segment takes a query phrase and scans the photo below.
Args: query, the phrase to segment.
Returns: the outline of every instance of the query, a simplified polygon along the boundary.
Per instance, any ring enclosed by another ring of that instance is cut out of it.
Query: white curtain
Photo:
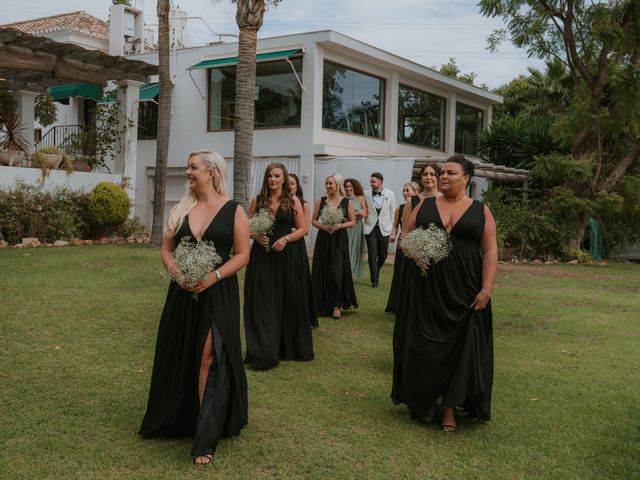
[[[299,174],[300,157],[261,157],[259,158],[254,158],[252,164],[252,173],[250,191],[250,197],[253,197],[258,194],[262,186],[265,171],[267,166],[272,163],[282,163],[289,173]]]

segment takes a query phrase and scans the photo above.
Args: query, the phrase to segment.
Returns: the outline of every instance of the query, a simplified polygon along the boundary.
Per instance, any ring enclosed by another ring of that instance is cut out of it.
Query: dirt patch
[[[593,267],[587,267],[579,265],[572,266],[570,265],[545,265],[523,264],[510,264],[498,263],[498,272],[503,273],[525,273],[544,276],[550,276],[560,278],[571,278],[614,279],[619,278],[615,275],[610,273],[595,271]],[[597,267],[603,269],[607,267]]]

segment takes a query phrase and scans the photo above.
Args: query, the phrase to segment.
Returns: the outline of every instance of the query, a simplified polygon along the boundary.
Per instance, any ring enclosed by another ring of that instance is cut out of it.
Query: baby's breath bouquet
[[[275,220],[269,209],[262,208],[252,217],[249,224],[251,233],[258,236],[268,236],[272,232]],[[266,246],[266,250],[269,251],[270,247]]]
[[[342,208],[338,207],[331,207],[330,205],[326,204],[320,212],[319,217],[320,222],[324,225],[331,226],[336,225],[342,223],[345,219],[344,214]]]
[[[421,270],[421,275],[426,276],[428,268],[432,263],[436,263],[447,257],[451,250],[452,246],[449,234],[444,230],[431,223],[426,229],[422,228],[418,228],[410,232],[401,242],[401,247],[406,256],[414,260],[417,265]]]
[[[187,236],[182,238],[172,255],[178,268],[181,281],[189,288],[194,286],[200,281],[206,278],[216,267],[222,263],[222,259],[215,249],[213,242],[205,240],[195,243],[189,241],[190,237]],[[193,293],[193,297],[197,300],[197,293]],[[173,280],[178,280],[174,276]]]

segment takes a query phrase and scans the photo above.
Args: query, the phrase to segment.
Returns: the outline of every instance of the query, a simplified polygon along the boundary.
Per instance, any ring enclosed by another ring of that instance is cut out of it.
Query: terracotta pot
[[[83,161],[76,161],[78,160],[74,161],[73,160],[72,167],[74,171],[83,172],[91,172],[91,169],[92,170],[90,165]]]
[[[26,158],[25,152],[6,150],[2,150],[0,153],[0,165],[14,166],[18,166],[22,165],[22,163]]]

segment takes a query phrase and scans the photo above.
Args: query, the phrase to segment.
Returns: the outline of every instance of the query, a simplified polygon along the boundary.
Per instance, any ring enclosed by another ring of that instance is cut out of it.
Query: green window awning
[[[115,95],[105,96],[102,87],[91,84],[82,83],[76,84],[57,86],[50,87],[50,94],[54,100],[70,97],[81,97],[95,100],[102,103],[115,101]],[[159,83],[149,83],[140,86],[139,97],[140,100],[153,100],[159,93]]]
[[[188,70],[199,69],[204,69],[237,64],[237,57],[230,57],[221,59],[207,60],[202,61],[188,68]],[[261,61],[278,60],[293,56],[301,53],[303,49],[295,49],[283,51],[256,54],[256,61],[260,62]]]
[[[139,100],[151,100],[155,98],[159,93],[159,83],[149,83],[140,87],[139,96]]]
[[[101,101],[103,94],[103,90],[101,86],[87,83],[79,83],[75,84],[54,86],[50,87],[50,94],[54,100],[71,97],[80,97],[93,99],[97,101]]]

